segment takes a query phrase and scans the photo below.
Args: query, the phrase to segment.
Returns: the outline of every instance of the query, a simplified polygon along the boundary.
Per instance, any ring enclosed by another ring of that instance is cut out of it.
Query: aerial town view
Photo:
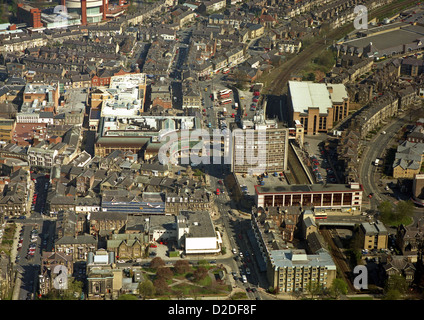
[[[424,300],[424,3],[415,0],[0,0],[0,300],[106,300],[171,301],[173,307],[162,311],[169,315],[234,314],[254,315],[263,299],[275,304],[298,300]],[[192,300],[229,302],[235,309],[220,304],[205,310],[179,307],[177,303],[197,303]]]

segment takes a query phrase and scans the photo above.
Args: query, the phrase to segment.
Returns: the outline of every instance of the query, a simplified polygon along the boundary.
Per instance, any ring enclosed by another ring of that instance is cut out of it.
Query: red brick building
[[[35,28],[39,28],[43,27],[43,25],[41,21],[41,10],[37,8],[34,8],[29,5],[21,3],[18,3],[17,8],[17,14],[18,22],[21,23],[27,23],[29,27]]]

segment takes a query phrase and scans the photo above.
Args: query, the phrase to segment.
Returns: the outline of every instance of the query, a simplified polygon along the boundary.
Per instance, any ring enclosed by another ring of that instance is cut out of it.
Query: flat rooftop
[[[344,42],[343,44],[355,47],[362,48],[368,46],[371,42],[374,47],[379,50],[383,50],[388,49],[394,47],[401,46],[405,44],[411,43],[420,39],[424,38],[424,27],[417,25],[408,25],[391,31],[385,32],[378,34],[365,37]]]
[[[275,266],[280,268],[295,267],[326,267],[330,270],[336,270],[336,266],[331,256],[328,252],[324,251],[320,252],[317,254],[307,255],[305,251],[301,249],[295,249],[293,250],[290,249],[286,250],[270,250],[270,258]]]
[[[256,192],[255,186],[259,184],[258,176],[248,175],[246,174],[234,173],[237,182],[240,187],[241,188],[245,187],[247,191],[245,194],[251,196],[255,196]],[[283,185],[288,185],[288,183],[285,179],[284,176],[280,177],[279,175],[276,177],[272,174],[267,177],[269,178],[264,178],[264,181],[268,184],[276,186]]]
[[[256,185],[255,187],[257,194],[262,194],[285,193],[304,193],[327,192],[338,192],[359,191],[363,191],[362,185],[359,185],[359,188],[357,189],[352,188],[351,185],[345,184],[318,184],[296,185],[273,184],[271,183],[267,184],[267,179],[264,179],[266,185]]]
[[[330,98],[330,94],[325,83],[315,83],[308,81],[289,81],[289,89],[292,103],[293,111],[301,113],[307,113],[309,108],[319,108],[319,113],[324,114],[328,114],[328,108],[332,108],[332,102]]]

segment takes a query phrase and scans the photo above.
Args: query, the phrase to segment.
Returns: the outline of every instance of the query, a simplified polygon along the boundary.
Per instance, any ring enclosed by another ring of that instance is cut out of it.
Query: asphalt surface
[[[395,203],[401,200],[410,200],[411,193],[402,193],[398,188],[391,186],[389,190],[385,190],[386,184],[381,181],[377,166],[372,165],[376,158],[384,158],[386,149],[398,144],[394,139],[394,137],[404,125],[413,123],[412,119],[413,115],[416,115],[417,109],[413,109],[410,113],[405,113],[383,127],[380,130],[367,145],[369,146],[363,153],[359,170],[359,179],[364,188],[363,203],[364,208],[368,207],[369,210],[377,210],[379,204],[384,201],[389,201]],[[415,206],[413,220],[413,225],[419,221],[423,222],[423,218],[424,208]],[[395,233],[394,229],[389,228],[389,233]],[[367,196],[372,193],[371,199]],[[384,130],[387,134],[381,134]]]

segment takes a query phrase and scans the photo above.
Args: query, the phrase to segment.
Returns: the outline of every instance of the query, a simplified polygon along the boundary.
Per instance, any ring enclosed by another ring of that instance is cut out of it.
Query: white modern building
[[[221,252],[222,239],[220,233],[215,230],[210,214],[206,211],[180,211],[180,213],[177,217],[177,238],[179,246],[184,249],[186,254],[215,254]]]
[[[146,80],[145,74],[141,73],[136,74],[129,74],[111,77],[109,88],[107,90],[113,98],[105,100],[102,107],[101,114],[102,117],[124,116],[129,117],[139,115],[143,110],[145,100]]]

